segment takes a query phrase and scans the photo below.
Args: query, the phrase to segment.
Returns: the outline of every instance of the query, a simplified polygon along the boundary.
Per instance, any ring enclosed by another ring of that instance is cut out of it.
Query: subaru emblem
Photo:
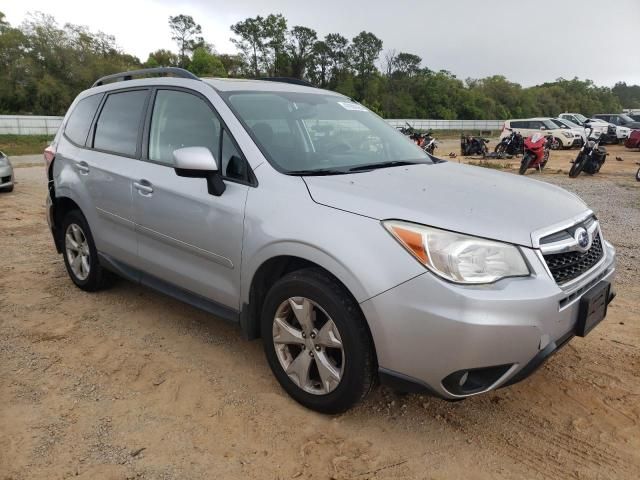
[[[574,237],[578,246],[580,250],[585,251],[589,248],[591,243],[591,239],[589,233],[583,227],[579,227],[575,232]]]

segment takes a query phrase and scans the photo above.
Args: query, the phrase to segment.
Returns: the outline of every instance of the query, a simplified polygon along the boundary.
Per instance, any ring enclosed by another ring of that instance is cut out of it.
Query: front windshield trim
[[[263,94],[280,95],[316,95],[334,99],[339,103],[346,102],[353,103],[359,106],[369,114],[376,117],[382,122],[384,122],[388,129],[398,135],[403,135],[398,132],[383,119],[376,114],[352,99],[346,96],[329,91],[320,91],[321,93],[310,92],[269,90],[256,90],[251,89],[247,90],[217,91],[223,101],[235,116],[264,157],[273,168],[280,173],[288,175],[304,175],[296,172],[310,172],[318,170],[317,175],[320,175],[322,170],[329,172],[328,174],[334,175],[336,171],[344,169],[346,173],[361,173],[359,172],[349,172],[345,170],[362,165],[357,163],[352,165],[345,165],[322,167],[315,169],[288,169],[284,167],[277,161],[273,157],[269,151],[260,141],[253,130],[245,120],[231,100],[231,97],[248,94],[257,95]],[[419,150],[423,157],[398,161],[411,161],[411,162],[431,165],[437,163],[436,159],[422,150]],[[299,122],[304,126],[305,131],[307,126],[303,122]],[[384,161],[374,163],[388,163]],[[376,168],[372,166],[372,170]]]

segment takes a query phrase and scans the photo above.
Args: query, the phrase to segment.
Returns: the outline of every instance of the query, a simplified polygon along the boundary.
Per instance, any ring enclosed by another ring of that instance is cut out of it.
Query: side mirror
[[[205,147],[195,146],[193,147],[186,147],[178,149],[173,152],[174,166],[175,171],[178,176],[193,178],[206,178],[209,195],[220,196],[225,191],[226,187],[219,172],[217,163],[211,151]]]

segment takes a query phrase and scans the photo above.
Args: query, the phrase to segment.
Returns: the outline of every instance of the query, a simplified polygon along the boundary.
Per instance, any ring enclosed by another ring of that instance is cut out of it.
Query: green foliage
[[[45,148],[49,145],[53,138],[52,136],[42,135],[24,135],[0,134],[0,150],[10,157],[16,155],[42,154]]]
[[[640,108],[640,86],[620,82],[612,88],[595,86],[591,80],[564,79],[526,88],[499,75],[462,81],[446,70],[433,71],[423,66],[423,60],[415,54],[392,50],[385,53],[382,72],[377,67],[384,43],[372,33],[363,31],[350,40],[338,33],[330,33],[320,40],[313,29],[303,26],[288,28],[286,19],[281,13],[249,18],[230,26],[239,54],[219,54],[203,40],[201,27],[191,16],[179,15],[169,17],[172,38],[178,46],[178,54],[162,48],[151,53],[143,66],[137,58],[120,51],[112,37],[101,32],[91,32],[85,27],[67,24],[61,29],[52,17],[41,14],[32,15],[18,28],[12,27],[0,11],[0,113],[24,113],[62,115],[78,93],[88,87],[100,76],[142,67],[181,66],[201,76],[236,77],[285,76],[309,80],[315,85],[336,91],[362,102],[372,110],[388,118],[477,119],[525,118],[535,116],[554,116],[564,111],[580,112],[588,116],[600,112],[618,112],[623,108]]]

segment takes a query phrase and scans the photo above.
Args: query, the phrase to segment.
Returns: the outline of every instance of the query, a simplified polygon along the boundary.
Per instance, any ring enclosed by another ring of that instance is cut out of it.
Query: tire
[[[639,168],[636,173],[636,181],[640,182],[640,168]]]
[[[499,154],[506,153],[506,145],[503,143],[501,143],[495,146],[494,152]]]
[[[275,283],[266,295],[261,318],[261,328],[264,350],[271,369],[281,386],[291,397],[304,406],[318,412],[333,414],[345,411],[363,399],[375,384],[376,374],[374,348],[366,322],[357,304],[343,286],[321,269],[311,268],[289,273]],[[304,315],[305,309],[315,314]],[[303,374],[296,376],[296,369]],[[296,316],[294,308],[301,313]],[[326,367],[328,361],[333,369]],[[308,321],[307,328],[301,327]],[[341,346],[334,349],[338,342]],[[333,342],[334,347],[328,346]]]
[[[530,162],[531,164],[532,156],[529,154],[525,154],[521,160],[521,164],[519,169],[519,173],[520,175],[524,175],[529,167]]]
[[[578,155],[578,156],[575,160],[571,168],[570,167],[569,176],[571,178],[576,178],[582,171],[583,170],[586,163],[586,156],[582,153]]]
[[[556,137],[554,137],[551,142],[549,148],[552,150],[558,150],[562,149],[562,143],[560,139]]]
[[[76,286],[85,291],[92,292],[101,289],[105,284],[105,272],[99,263],[98,256],[93,237],[87,221],[83,214],[78,210],[71,210],[64,218],[60,235],[62,235],[63,255],[65,266],[70,277]],[[77,265],[73,265],[76,257],[82,257]]]

